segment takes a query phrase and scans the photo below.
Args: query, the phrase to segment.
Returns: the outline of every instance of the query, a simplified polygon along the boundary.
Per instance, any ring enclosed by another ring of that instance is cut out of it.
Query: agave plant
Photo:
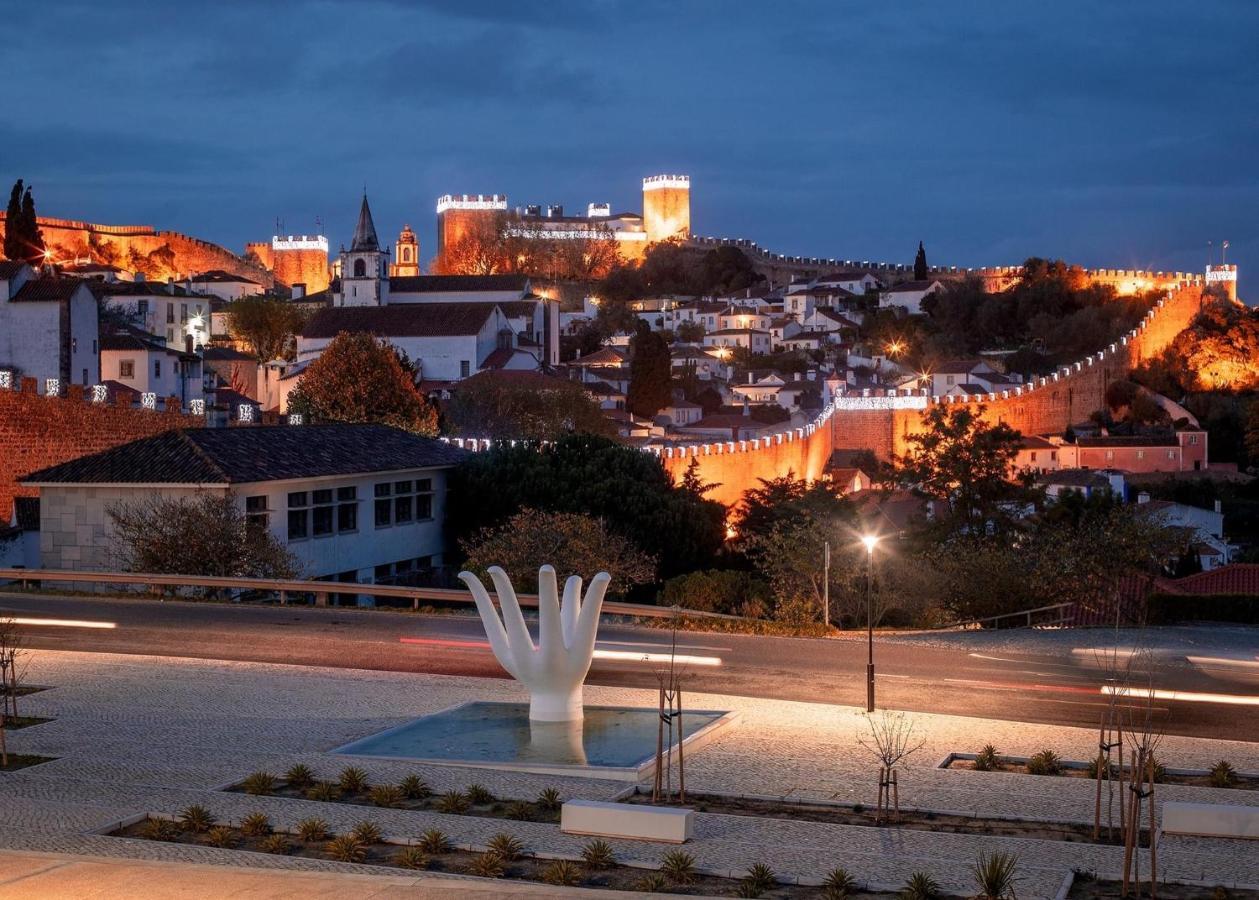
[[[921,871],[912,874],[901,891],[899,896],[904,900],[937,900],[941,893],[941,889],[938,883],[930,874]]]
[[[333,859],[340,862],[355,863],[363,862],[366,858],[367,847],[362,842],[351,834],[334,836],[325,846],[325,852]]]
[[[187,807],[180,813],[180,820],[184,827],[194,833],[205,833],[214,823],[214,817],[206,807],[194,804]]]
[[[254,812],[245,816],[241,821],[239,828],[242,834],[248,837],[263,837],[271,833],[271,824],[267,815],[261,812]]]
[[[363,769],[351,766],[344,769],[337,778],[341,790],[348,794],[352,794],[365,791],[369,786],[367,773]]]
[[[660,872],[649,872],[637,880],[634,885],[634,890],[643,893],[663,893],[669,890],[669,882]]]
[[[505,814],[508,819],[519,821],[530,821],[534,818],[532,805],[527,802],[518,800],[508,803]]]
[[[165,819],[150,818],[145,821],[140,831],[141,836],[147,840],[169,842],[177,840],[181,830],[175,822]]]
[[[996,749],[992,744],[986,744],[976,756],[974,763],[975,770],[982,771],[993,771],[998,769],[1000,764],[1000,758]]]
[[[537,799],[537,804],[543,811],[552,812],[559,810],[563,803],[562,798],[558,791],[553,788],[545,788],[539,795]]]
[[[485,878],[501,878],[505,872],[505,866],[503,858],[494,852],[485,852],[475,856],[471,862],[467,865],[465,870],[468,874]]]
[[[314,781],[313,771],[306,765],[298,763],[290,767],[287,771],[284,776],[286,783],[290,786],[301,789],[308,788]]]
[[[396,808],[401,806],[404,799],[403,793],[399,787],[391,785],[379,785],[371,788],[368,797],[373,805],[384,808]]]
[[[401,868],[410,869],[427,869],[430,863],[429,855],[420,848],[415,846],[407,846],[396,852],[391,861],[391,865]]]
[[[773,888],[777,882],[774,870],[764,863],[757,863],[750,867],[742,883],[753,892],[752,896],[758,896]]]
[[[540,876],[545,883],[558,886],[574,886],[580,883],[581,877],[580,870],[574,862],[564,859],[554,860],[543,869]]]
[[[283,855],[289,853],[291,849],[291,844],[287,836],[280,834],[270,834],[261,840],[259,844],[259,849],[263,852],[278,855]]]
[[[452,848],[451,842],[445,833],[437,829],[428,829],[421,837],[417,846],[424,852],[431,855],[441,854],[450,852]]]
[[[857,887],[856,881],[849,871],[842,867],[836,867],[829,872],[823,882],[824,893],[828,900],[842,900],[856,891]]]
[[[612,846],[602,839],[596,839],[589,842],[582,848],[581,855],[583,862],[588,868],[596,870],[609,868],[616,864],[615,855]]]
[[[382,840],[382,833],[380,828],[374,823],[370,821],[362,821],[355,825],[350,833],[354,837],[362,843],[366,845],[377,843]]]
[[[318,782],[311,786],[306,792],[307,799],[322,802],[335,802],[341,797],[341,789],[335,784],[327,782]]]
[[[435,806],[436,810],[441,813],[456,815],[466,813],[471,805],[467,796],[460,791],[452,790],[441,795],[437,800]]]
[[[1208,776],[1210,785],[1217,788],[1232,788],[1238,783],[1238,777],[1236,771],[1232,765],[1226,760],[1220,760],[1211,769]]]
[[[662,860],[660,870],[670,882],[681,885],[686,885],[692,883],[696,877],[694,858],[690,854],[680,850],[674,850],[665,854]]]
[[[973,867],[973,873],[979,892],[976,900],[1004,900],[1015,897],[1014,886],[1017,880],[1015,874],[1017,858],[1013,853],[1000,852],[981,855]]]
[[[276,783],[276,776],[264,771],[259,771],[251,774],[242,781],[241,788],[245,793],[252,795],[268,795],[273,793]]]
[[[1033,755],[1026,764],[1026,769],[1029,774],[1047,776],[1056,776],[1061,774],[1062,766],[1060,757],[1052,750],[1045,749]]]
[[[496,834],[487,842],[488,850],[496,854],[506,862],[513,862],[519,859],[524,853],[525,849],[524,845],[519,839],[512,835],[504,832]]]
[[[325,839],[329,832],[329,825],[326,820],[316,817],[309,817],[299,822],[294,830],[302,840],[308,842],[317,842]]]
[[[488,805],[494,802],[496,798],[489,790],[482,785],[473,783],[466,788],[464,793],[469,801],[472,805]]]
[[[237,837],[236,833],[232,828],[220,825],[213,827],[207,832],[206,839],[211,846],[219,848],[230,848],[235,846],[237,842]]]
[[[411,800],[422,800],[432,795],[432,791],[428,784],[423,779],[416,775],[412,774],[405,777],[399,784],[399,788],[404,797]]]

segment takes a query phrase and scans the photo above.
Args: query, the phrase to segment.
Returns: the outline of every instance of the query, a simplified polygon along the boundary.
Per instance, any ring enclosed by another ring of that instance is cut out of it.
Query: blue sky
[[[147,0],[0,2],[6,47],[6,115],[0,118],[0,179],[33,181],[41,213],[182,230],[240,250],[245,241],[268,238],[278,215],[291,233],[311,231],[320,215],[335,248],[351,232],[364,182],[383,238],[391,240],[405,220],[417,229],[425,259],[434,250],[434,199],[445,192],[506,192],[512,204],[604,202],[637,211],[642,175],[680,171],[693,177],[692,220],[696,233],[746,237],[781,252],[910,262],[921,238],[932,262],[960,265],[1017,263],[1032,253],[1110,267],[1200,270],[1210,241],[1230,240],[1229,260],[1242,265],[1242,292],[1259,260],[1259,53],[1259,4],[1244,2],[898,2],[890,3],[570,0],[167,3]]]

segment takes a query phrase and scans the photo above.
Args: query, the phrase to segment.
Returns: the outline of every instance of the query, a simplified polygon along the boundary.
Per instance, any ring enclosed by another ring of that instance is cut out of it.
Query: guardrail
[[[1031,627],[1035,625],[1049,626],[1070,624],[1072,618],[1071,613],[1077,604],[1068,602],[975,619],[938,626],[938,630],[975,627],[984,627],[986,623],[991,623],[993,627],[1000,627],[999,622],[1008,619],[1025,619],[1024,627]],[[1049,617],[1045,620],[1034,622],[1033,618],[1037,613],[1058,612],[1057,617]]]
[[[25,589],[31,581],[45,582],[136,585],[143,587],[175,587],[233,589],[278,593],[282,604],[287,604],[287,594],[313,594],[316,606],[328,606],[330,595],[359,594],[409,599],[417,610],[422,600],[473,605],[472,597],[465,590],[453,589],[306,580],[179,575],[173,574],[14,568],[0,568],[0,580],[20,581]],[[625,602],[605,601],[603,613],[650,618],[671,618],[679,613],[687,617],[727,620],[741,620],[738,616]],[[517,594],[521,606],[535,608],[539,605],[535,594]]]

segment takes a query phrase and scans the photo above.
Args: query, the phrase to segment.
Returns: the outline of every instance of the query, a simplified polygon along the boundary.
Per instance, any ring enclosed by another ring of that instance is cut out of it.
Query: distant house
[[[903,309],[912,316],[922,314],[921,303],[927,297],[944,289],[941,282],[937,280],[905,281],[883,290],[880,297],[880,307],[898,307]]]
[[[705,334],[703,338],[703,346],[730,349],[741,348],[756,354],[769,354],[772,349],[772,338],[768,331],[749,328],[743,329],[720,329]]]
[[[194,347],[209,344],[212,324],[212,306],[219,302],[218,298],[193,292],[189,284],[140,281],[101,285],[102,302],[110,309],[128,318],[133,326],[165,340],[169,346],[184,346],[186,336],[192,336]]]
[[[38,275],[32,267],[23,262],[0,261],[0,369],[37,379],[40,391],[60,392],[68,385],[92,385],[100,380],[98,300],[87,282],[81,279]]]
[[[677,434],[690,436],[698,440],[725,441],[753,440],[782,429],[781,423],[776,425],[760,423],[746,414],[718,412],[703,417],[687,425],[679,426],[674,429]]]
[[[1122,499],[1126,497],[1126,481],[1122,473],[1074,468],[1063,468],[1046,472],[1036,478],[1036,484],[1043,487],[1047,498],[1054,500],[1059,499],[1068,492],[1074,491],[1088,498],[1097,494],[1112,494]]]
[[[231,347],[218,345],[205,347],[202,353],[203,369],[210,387],[231,387],[254,399],[258,399],[260,380],[259,374],[260,366],[255,356]]]
[[[1137,510],[1151,520],[1165,527],[1183,530],[1203,569],[1210,570],[1229,563],[1232,552],[1232,548],[1224,536],[1224,518],[1218,500],[1215,509],[1207,509],[1165,500],[1153,500],[1144,492],[1138,495]]]
[[[101,378],[105,381],[115,381],[139,393],[153,393],[162,398],[177,397],[185,409],[193,399],[202,399],[204,395],[204,382],[201,358],[196,354],[168,347],[140,333],[118,333],[100,335]]]
[[[115,539],[108,509],[113,503],[139,501],[151,497],[192,498],[203,492],[234,495],[250,526],[267,530],[299,559],[303,576],[350,583],[373,583],[443,562],[446,473],[463,458],[463,451],[441,442],[380,425],[310,425],[172,430],[32,473],[20,482],[39,489],[41,566],[56,569],[106,570],[116,563],[111,557]]]
[[[226,301],[233,301],[263,293],[264,286],[250,279],[221,270],[211,270],[192,277],[190,281],[192,290],[200,294],[213,296]]]
[[[1026,472],[1043,473],[1057,470],[1062,467],[1059,455],[1059,445],[1043,437],[1032,435],[1026,435],[1021,438],[1019,448],[1012,467],[1015,472]]]
[[[1064,451],[1067,455],[1074,454],[1072,464],[1081,468],[1112,468],[1134,473],[1198,471],[1208,468],[1208,434],[1204,429],[1186,428],[1170,434],[1120,436],[1110,435],[1077,438],[1073,449]]]

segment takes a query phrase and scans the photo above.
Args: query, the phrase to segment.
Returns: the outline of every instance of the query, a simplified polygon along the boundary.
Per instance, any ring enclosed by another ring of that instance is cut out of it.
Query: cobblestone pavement
[[[318,814],[339,830],[370,818],[388,834],[405,840],[437,826],[462,845],[480,848],[495,832],[510,831],[540,854],[576,855],[585,840],[560,834],[557,826],[224,793],[216,789],[260,769],[279,773],[300,761],[322,776],[332,776],[350,761],[329,750],[421,715],[474,699],[524,700],[523,688],[503,680],[195,660],[32,651],[27,681],[52,688],[24,698],[22,712],[56,720],[11,734],[10,751],[59,757],[54,762],[0,775],[0,848],[164,861],[337,872],[378,872],[368,867],[108,837],[99,833],[124,818],[150,812],[174,813],[195,802],[232,821],[259,809],[281,826]],[[974,891],[969,867],[982,852],[1011,851],[1019,856],[1020,898],[1051,898],[1074,868],[1111,876],[1121,869],[1120,848],[1028,839],[873,828],[701,813],[690,851],[704,869],[735,875],[764,860],[783,877],[813,883],[840,864],[870,886],[895,888],[917,869],[931,871],[948,890]],[[852,708],[697,694],[685,697],[690,708],[737,710],[739,720],[686,760],[689,790],[873,804],[876,764],[857,742],[867,723]],[[941,758],[992,743],[1004,754],[1024,757],[1048,747],[1070,761],[1090,757],[1097,734],[1081,729],[945,716],[910,715],[924,746],[904,763],[900,780],[902,805],[943,811],[1079,822],[1092,821],[1093,784],[1080,779],[940,769]],[[611,799],[627,784],[603,779],[560,777],[354,758],[374,781],[389,782],[417,772],[439,791],[480,783],[502,798],[533,798],[545,787],[556,787],[565,798]],[[1232,885],[1259,884],[1259,854],[1254,843],[1166,837],[1159,847],[1159,870],[1166,877]],[[1240,771],[1259,772],[1259,744],[1166,737],[1159,756],[1169,768],[1204,768],[1225,757]],[[1259,805],[1256,793],[1160,784],[1157,798]],[[586,687],[586,702],[654,706],[656,697],[643,690]],[[613,842],[621,859],[642,866],[656,863],[668,848],[639,842]]]

